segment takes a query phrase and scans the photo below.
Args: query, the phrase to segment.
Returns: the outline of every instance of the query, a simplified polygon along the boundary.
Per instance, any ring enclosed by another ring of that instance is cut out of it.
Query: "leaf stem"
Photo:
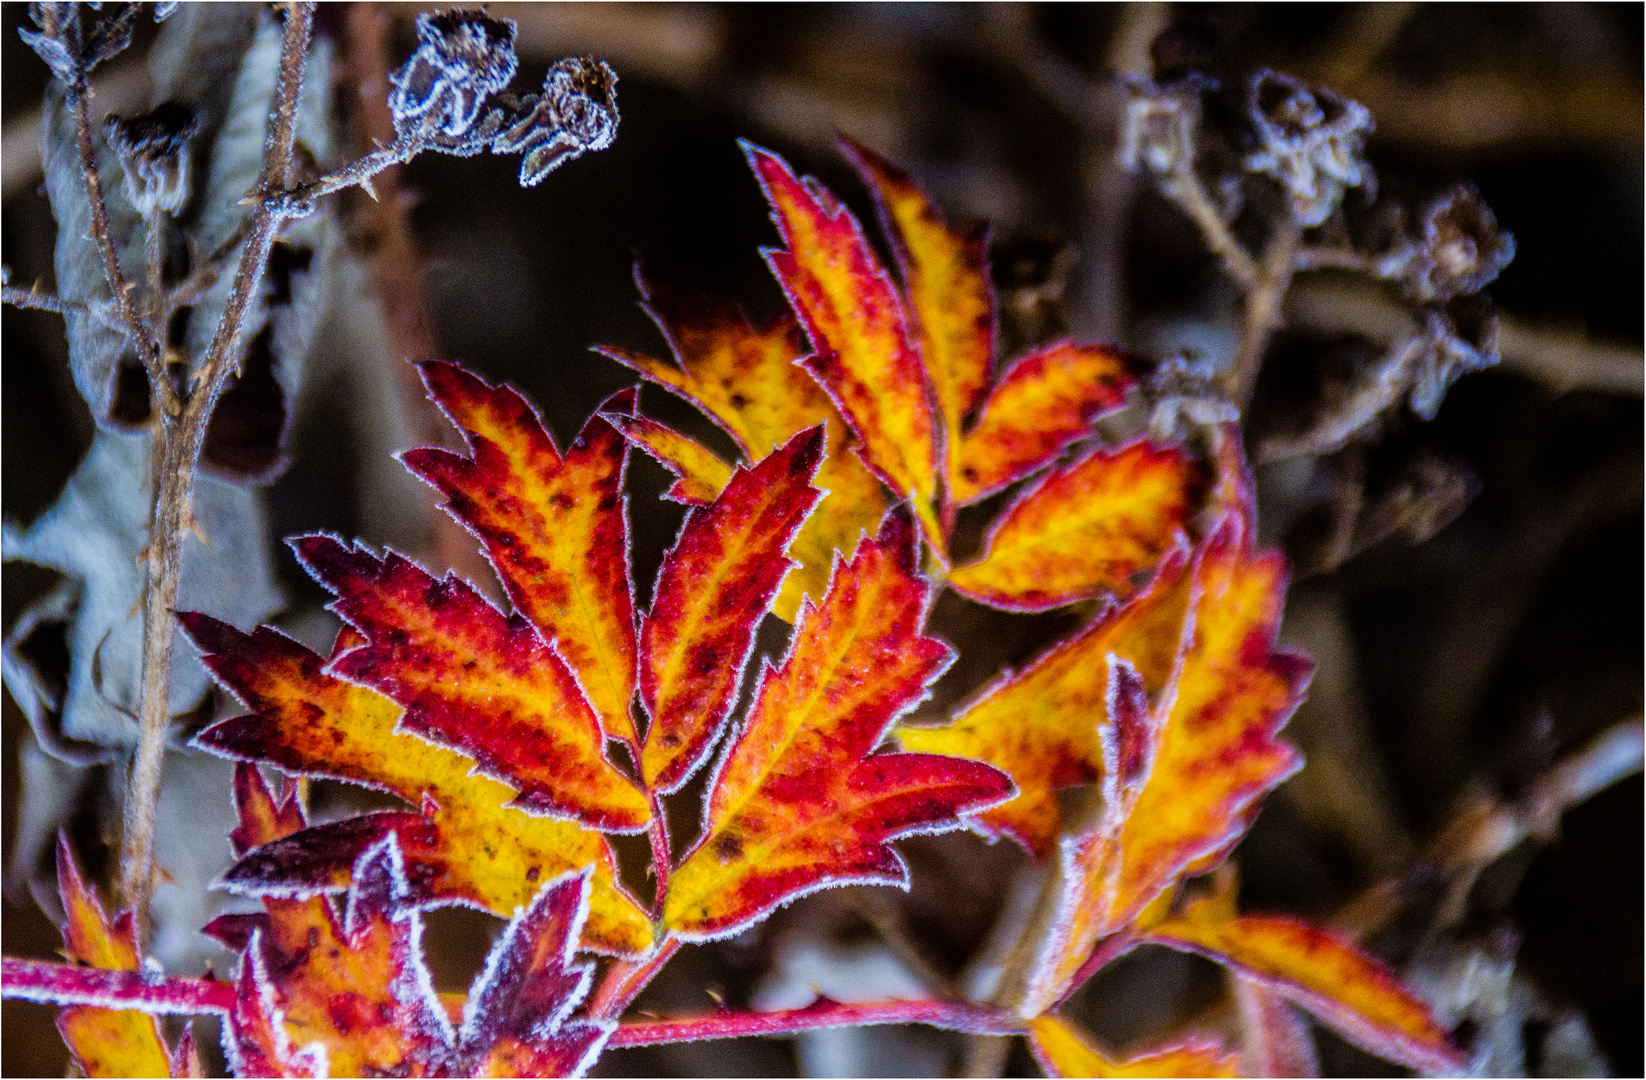
[[[618,1018],[639,993],[678,950],[682,941],[668,933],[650,956],[642,961],[618,961],[610,967],[590,999],[587,1011],[591,1019],[608,1020]]]
[[[209,979],[175,976],[157,978],[142,971],[115,971],[5,957],[0,964],[0,992],[6,997],[60,1005],[85,1005],[134,1009],[153,1014],[231,1013],[235,998],[233,985]]]
[[[155,824],[164,749],[170,722],[170,659],[175,627],[173,616],[180,578],[183,541],[192,521],[190,506],[194,476],[213,407],[237,365],[237,344],[249,306],[261,281],[274,240],[284,220],[286,203],[272,196],[290,185],[297,105],[313,22],[313,0],[292,0],[288,7],[279,74],[252,219],[231,293],[206,355],[178,415],[161,414],[156,489],[150,517],[147,584],[144,609],[143,687],[139,740],[127,791],[121,864],[121,893],[135,914],[140,942],[146,929],[148,902],[153,889]]]
[[[831,1027],[918,1023],[953,1031],[974,1034],[1011,1035],[1026,1030],[1026,1022],[1007,1011],[985,1006],[937,1001],[899,1001],[844,1005],[824,999],[806,1008],[762,1013],[724,1012],[691,1018],[631,1022],[620,1025],[607,1044],[613,1047],[663,1045],[682,1042],[757,1035],[778,1036]]]

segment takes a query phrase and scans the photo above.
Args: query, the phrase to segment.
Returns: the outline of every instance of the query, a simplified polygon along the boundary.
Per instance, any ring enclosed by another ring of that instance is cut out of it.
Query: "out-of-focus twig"
[[[1574,390],[1640,395],[1646,390],[1646,353],[1637,347],[1593,342],[1580,333],[1535,327],[1505,314],[1496,338],[1503,368],[1543,383],[1562,393]],[[1293,324],[1327,332],[1357,333],[1392,342],[1411,335],[1414,324],[1408,308],[1374,285],[1357,286],[1337,282],[1309,281],[1293,287],[1285,305],[1286,316]]]
[[[40,180],[42,167],[40,140],[40,122],[42,106],[35,104],[8,117],[0,129],[0,197],[8,199]],[[100,122],[102,115],[109,112],[125,113],[141,111],[151,94],[152,78],[146,63],[139,57],[125,57],[100,67],[90,81],[96,120]]]
[[[1453,925],[1460,917],[1475,882],[1487,867],[1525,840],[1553,838],[1563,814],[1609,786],[1642,770],[1646,747],[1642,718],[1638,716],[1614,725],[1542,774],[1519,800],[1483,794],[1466,803],[1405,872],[1370,886],[1338,913],[1333,922],[1338,929],[1358,939],[1374,934],[1394,920],[1416,880],[1438,877],[1447,882],[1447,893],[1436,924]]]

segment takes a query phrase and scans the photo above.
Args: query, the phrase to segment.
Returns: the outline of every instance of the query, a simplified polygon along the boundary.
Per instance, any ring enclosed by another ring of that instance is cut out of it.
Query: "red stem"
[[[1100,970],[1141,943],[1139,938],[1130,932],[1122,931],[1113,934],[1101,941],[1077,971],[1065,992],[1053,1006],[1058,1007]]]
[[[1026,1021],[1005,1010],[976,1005],[935,1001],[901,1001],[860,1004],[839,1004],[825,999],[805,1008],[762,1013],[725,1012],[693,1018],[622,1023],[607,1043],[613,1047],[657,1045],[691,1041],[759,1035],[777,1036],[830,1027],[919,1023],[968,1034],[1009,1035],[1025,1031]]]
[[[597,1021],[618,1018],[638,994],[682,945],[678,938],[666,937],[653,954],[643,962],[619,961],[608,969],[601,983],[590,998],[587,1010],[589,1016]]]
[[[154,1014],[231,1013],[235,997],[232,985],[208,979],[173,976],[158,977],[140,971],[114,971],[8,958],[0,962],[0,995],[51,1004],[131,1008]]]

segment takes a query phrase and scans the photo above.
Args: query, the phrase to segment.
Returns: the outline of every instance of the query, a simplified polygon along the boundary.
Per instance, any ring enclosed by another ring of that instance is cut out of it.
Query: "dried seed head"
[[[1297,222],[1307,228],[1321,224],[1335,211],[1346,189],[1372,181],[1371,169],[1362,156],[1364,139],[1374,126],[1366,108],[1323,88],[1314,88],[1290,76],[1264,69],[1253,77],[1248,98],[1248,116],[1255,129],[1259,146],[1245,161],[1246,169],[1271,176],[1285,187]]]
[[[1182,82],[1161,86],[1147,79],[1133,78],[1126,82],[1130,97],[1125,109],[1119,158],[1122,168],[1134,172],[1145,169],[1157,175],[1165,175],[1192,167],[1195,156],[1195,133],[1200,117],[1200,82],[1192,77]]]
[[[190,185],[190,141],[198,130],[198,121],[191,109],[169,100],[148,113],[130,119],[111,114],[105,122],[105,137],[120,159],[124,170],[123,190],[131,203],[145,218],[163,211],[169,214],[177,214],[188,200]]]
[[[477,121],[484,99],[508,85],[516,72],[517,60],[514,49],[516,26],[512,19],[491,17],[483,12],[458,10],[417,16],[418,48],[407,62],[391,76],[392,87],[389,102],[397,132],[405,135],[424,127],[447,137],[461,136]]]
[[[1148,378],[1144,388],[1151,407],[1148,433],[1157,442],[1177,442],[1196,426],[1209,426],[1239,420],[1239,409],[1229,399],[1218,383],[1216,367],[1210,361],[1193,359],[1179,355],[1162,360]]]
[[[1422,312],[1421,352],[1414,364],[1408,401],[1412,412],[1423,420],[1431,420],[1436,415],[1449,387],[1461,375],[1495,365],[1499,362],[1498,338],[1499,320],[1487,297],[1476,295],[1459,299],[1447,308],[1426,308]]]
[[[98,14],[94,17],[83,17],[76,3],[69,2],[35,2],[30,4],[30,14],[39,31],[19,29],[20,36],[48,65],[59,80],[72,87],[99,63],[111,58],[129,46],[140,8],[136,3],[94,3],[87,5]],[[166,15],[156,7],[155,18],[162,19]]]
[[[519,179],[522,186],[534,186],[558,166],[587,152],[605,149],[613,143],[620,119],[615,96],[616,74],[603,62],[590,58],[566,58],[553,65],[547,73],[541,95],[526,100],[531,110],[496,137],[491,148],[494,153],[523,153]]]
[[[1423,216],[1421,241],[1402,276],[1402,287],[1409,297],[1424,302],[1444,302],[1458,296],[1475,293],[1493,280],[1515,255],[1514,237],[1499,230],[1493,215],[1472,186],[1462,185],[1428,205]]]

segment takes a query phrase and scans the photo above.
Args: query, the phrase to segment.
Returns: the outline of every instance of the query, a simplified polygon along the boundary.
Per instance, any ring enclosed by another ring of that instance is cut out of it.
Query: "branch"
[[[23,309],[42,310],[65,316],[71,313],[93,314],[91,308],[81,302],[63,299],[53,294],[43,293],[33,289],[26,290],[16,286],[6,285],[0,288],[0,301]]]
[[[1009,1035],[1024,1032],[1028,1022],[1006,1011],[985,1006],[929,1001],[902,1001],[861,1004],[840,1004],[825,999],[805,1008],[764,1013],[720,1013],[694,1018],[623,1023],[612,1035],[607,1046],[618,1047],[661,1045],[692,1041],[760,1035],[777,1036],[830,1027],[920,1023],[946,1030],[972,1034]]]
[[[288,6],[279,74],[259,181],[252,194],[257,201],[233,287],[216,332],[179,416],[162,415],[157,488],[150,518],[147,581],[144,616],[143,693],[139,742],[127,793],[121,861],[121,893],[136,915],[140,942],[145,929],[154,873],[154,833],[164,748],[170,722],[170,660],[175,627],[173,616],[180,578],[183,541],[191,523],[190,505],[194,475],[214,405],[237,366],[237,343],[252,300],[262,280],[273,241],[284,219],[284,205],[274,195],[290,186],[297,107],[314,14],[313,0],[294,0]]]

